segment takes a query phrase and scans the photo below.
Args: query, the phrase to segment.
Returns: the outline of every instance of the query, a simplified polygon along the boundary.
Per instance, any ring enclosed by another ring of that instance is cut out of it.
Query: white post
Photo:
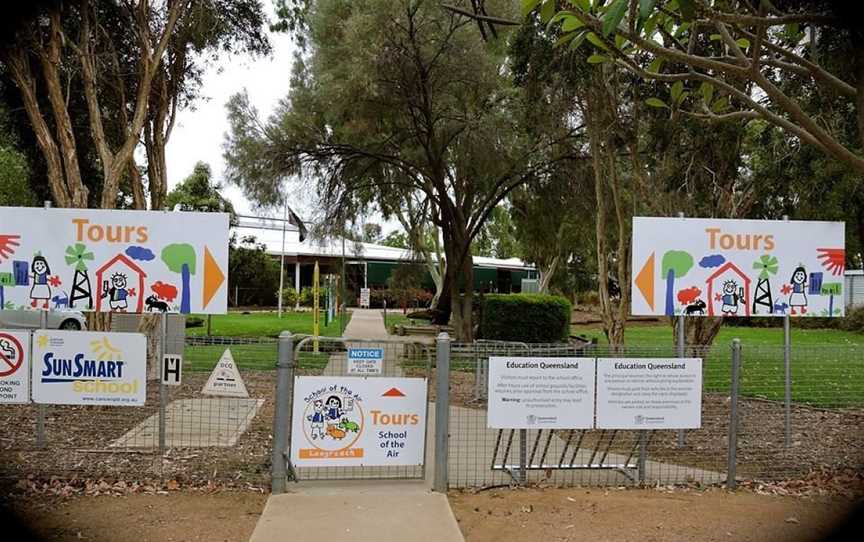
[[[368,262],[364,260],[364,288],[368,288]]]
[[[299,310],[300,306],[300,287],[301,289],[300,282],[301,284],[300,277],[300,268],[299,255],[295,264],[295,283],[296,303],[295,310]]]
[[[278,318],[282,317],[283,300],[284,278],[285,250],[286,225],[287,219],[287,200],[284,206],[282,229],[282,238],[280,258],[280,275],[278,297],[277,303],[278,309],[277,308]]]
[[[791,405],[792,399],[791,354],[791,322],[788,310],[784,315],[784,413],[784,446],[788,449],[791,445]],[[789,221],[788,215],[783,215],[783,221]]]

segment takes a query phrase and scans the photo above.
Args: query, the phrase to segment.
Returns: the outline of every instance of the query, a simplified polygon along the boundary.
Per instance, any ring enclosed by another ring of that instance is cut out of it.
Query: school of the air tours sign
[[[844,315],[843,285],[845,265],[845,225],[841,222],[747,220],[634,217],[632,245],[632,315],[670,315],[739,317],[756,316],[812,316],[835,317]]]
[[[147,312],[167,312],[221,314],[227,310],[228,215],[224,213],[204,213],[3,207],[0,211],[0,307],[7,309],[37,309],[140,313]]]
[[[426,400],[427,380],[420,378],[382,378],[309,376],[295,378],[292,420],[291,461],[295,467],[423,465],[424,459],[426,424]]]

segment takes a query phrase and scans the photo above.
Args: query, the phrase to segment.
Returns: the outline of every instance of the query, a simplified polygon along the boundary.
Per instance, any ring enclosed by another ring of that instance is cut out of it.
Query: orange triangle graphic
[[[223,272],[207,247],[208,246],[204,246],[204,253],[203,307],[206,308],[209,303],[224,281],[225,277]]]
[[[383,394],[382,393],[382,397],[405,397],[405,394],[396,388],[395,387],[390,389]]]
[[[646,300],[652,311],[655,310],[654,298],[655,272],[655,254],[653,251],[635,278],[634,282],[638,289]]]

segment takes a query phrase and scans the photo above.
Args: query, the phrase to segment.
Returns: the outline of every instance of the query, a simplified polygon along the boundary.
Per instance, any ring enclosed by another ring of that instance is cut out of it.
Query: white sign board
[[[30,332],[0,330],[0,404],[21,403],[29,403],[30,358],[29,354]]]
[[[702,366],[702,360],[698,358],[649,358],[641,359],[597,358],[597,371],[596,427],[600,429],[692,429],[701,427]]]
[[[360,308],[370,308],[370,288],[360,288]]]
[[[32,384],[32,397],[34,402],[47,404],[82,405],[144,406],[146,397],[146,380],[147,345],[145,335],[136,333],[121,333],[39,330],[33,333]]]
[[[162,367],[162,384],[169,385],[179,386],[182,382],[182,356],[174,354],[167,354],[163,356]]]
[[[384,357],[384,348],[349,348],[347,352],[347,373],[350,375],[377,375],[382,374]]]
[[[163,313],[168,312],[222,314],[227,310],[228,215],[224,213],[203,213],[2,207],[0,211],[0,307],[20,309],[39,309],[139,313]]]
[[[383,378],[304,376],[295,378],[292,420],[292,436],[291,459],[294,467],[317,467],[422,465],[424,461],[426,422],[427,380],[419,378]]]
[[[634,217],[632,244],[632,314],[637,315],[672,315],[742,317],[755,316],[812,316],[835,317],[844,315],[843,280],[845,265],[845,225],[841,222],[744,220]]]
[[[230,349],[226,349],[214,368],[203,388],[201,393],[205,395],[248,398],[249,395],[232,355]]]
[[[594,420],[594,358],[516,357],[489,357],[487,426],[491,428],[555,428],[578,429],[592,428]]]

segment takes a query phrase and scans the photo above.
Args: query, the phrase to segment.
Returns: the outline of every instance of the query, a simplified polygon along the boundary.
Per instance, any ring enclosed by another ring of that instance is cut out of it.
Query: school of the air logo
[[[301,458],[330,458],[363,457],[363,448],[352,448],[362,434],[364,426],[364,417],[361,397],[345,386],[331,385],[320,388],[303,398],[305,405],[302,423],[305,440],[304,444],[312,447],[308,448],[303,447],[299,451]]]

